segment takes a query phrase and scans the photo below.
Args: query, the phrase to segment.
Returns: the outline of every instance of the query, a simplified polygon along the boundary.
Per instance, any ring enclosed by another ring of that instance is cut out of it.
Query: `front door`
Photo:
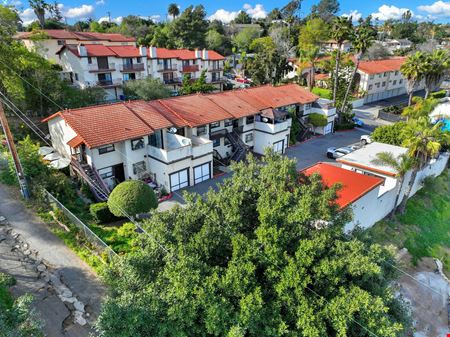
[[[123,163],[113,166],[113,174],[115,178],[118,183],[123,182],[125,179],[125,177]]]

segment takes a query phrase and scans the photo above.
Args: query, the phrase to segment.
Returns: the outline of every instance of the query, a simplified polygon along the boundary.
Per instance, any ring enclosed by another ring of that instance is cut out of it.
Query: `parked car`
[[[247,78],[236,78],[235,80],[240,83],[249,84],[251,83],[251,80]]]
[[[358,118],[357,117],[353,117],[352,120],[355,125],[359,127],[363,127],[364,126],[364,122]]]
[[[369,144],[373,142],[370,136],[371,135],[362,135],[360,138],[360,143],[363,145]]]
[[[331,147],[327,149],[327,153],[326,154],[328,158],[335,159],[341,157],[354,151],[356,149],[349,147],[342,147],[338,148],[334,147]]]

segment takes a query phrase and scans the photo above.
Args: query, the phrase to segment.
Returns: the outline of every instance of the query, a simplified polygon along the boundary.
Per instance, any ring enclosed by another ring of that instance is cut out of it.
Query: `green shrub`
[[[318,127],[322,127],[327,125],[328,123],[327,118],[323,115],[316,113],[312,113],[308,115],[309,121],[313,126]]]
[[[315,87],[312,89],[312,93],[313,93],[322,98],[328,99],[332,99],[332,92],[330,89]]]
[[[95,203],[90,205],[89,209],[90,213],[94,219],[98,222],[103,223],[111,222],[118,219],[110,212],[107,202],[98,202],[100,203]]]
[[[148,185],[141,181],[135,180],[128,180],[117,185],[110,195],[108,202],[108,206],[112,214],[116,216],[136,216],[137,214],[149,212],[150,210],[158,207],[158,201],[154,192]]]
[[[437,99],[446,97],[446,90],[439,90],[441,91],[434,92],[429,95],[433,98],[436,98]]]
[[[394,145],[400,146],[404,140],[404,134],[403,130],[407,124],[401,121],[390,125],[380,126],[375,129],[371,136],[372,140],[378,142]]]

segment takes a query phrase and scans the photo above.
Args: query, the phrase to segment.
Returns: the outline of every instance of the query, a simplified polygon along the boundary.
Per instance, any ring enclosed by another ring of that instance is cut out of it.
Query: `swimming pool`
[[[444,131],[449,131],[450,133],[450,119],[444,119],[442,120],[443,124],[442,129]]]

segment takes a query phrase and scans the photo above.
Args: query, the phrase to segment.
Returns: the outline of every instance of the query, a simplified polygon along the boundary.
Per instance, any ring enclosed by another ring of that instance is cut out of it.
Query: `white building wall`
[[[48,124],[49,132],[51,137],[52,145],[59,154],[66,158],[70,158],[71,154],[70,150],[70,146],[67,145],[67,142],[72,139],[77,135],[73,129],[68,125],[62,117],[58,116],[49,121]]]

